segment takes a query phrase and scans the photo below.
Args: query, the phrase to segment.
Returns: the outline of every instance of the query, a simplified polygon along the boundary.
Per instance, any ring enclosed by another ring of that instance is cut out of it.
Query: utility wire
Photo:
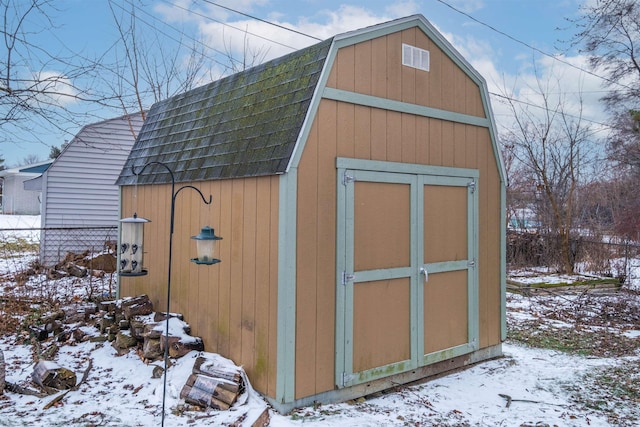
[[[436,0],[444,5],[478,23],[524,46],[560,62],[598,78],[604,80],[629,88],[626,86],[603,77],[574,65],[555,56],[547,53],[524,42],[479,20],[447,3],[443,0]],[[269,21],[216,3],[210,0],[201,0],[207,3],[258,21],[316,40],[323,40],[293,29],[282,26]],[[169,27],[183,36],[222,55],[228,56],[227,54],[214,49],[195,39],[188,36],[183,32],[170,25],[133,4],[130,0],[124,0],[133,7],[141,11],[155,20]],[[238,28],[171,2],[167,0],[163,0],[163,2],[187,12],[221,24],[240,31],[245,31]],[[545,110],[549,108],[493,92],[488,93],[493,96],[529,106]],[[603,127],[612,128],[611,125],[588,119],[567,114],[567,116],[586,121]],[[273,43],[295,50],[295,48],[281,43],[263,36],[247,32],[247,33]],[[160,32],[175,41],[182,44],[183,43],[161,31]],[[210,57],[207,57],[220,65],[227,66]],[[144,21],[141,22],[157,30],[157,28]],[[120,8],[127,13],[132,13],[121,7]],[[599,91],[590,91],[581,93],[601,92]],[[230,60],[238,61],[232,58]]]
[[[517,99],[504,95],[493,92],[489,92],[490,95],[499,98],[532,107],[548,111],[552,111],[549,108],[536,104],[530,102]],[[570,117],[608,128],[613,129],[614,127],[609,124],[604,123],[570,114],[566,113],[563,113],[564,116]]]
[[[575,65],[554,55],[548,53],[516,38],[486,23],[455,7],[443,0],[435,0],[458,13],[463,15],[475,22],[490,29],[491,30],[507,38],[532,50],[557,61],[595,77],[608,82],[608,83],[615,84],[630,90],[633,90],[633,88],[590,71]]]
[[[207,3],[218,7],[241,15],[282,29],[310,38],[314,39],[318,41],[322,41],[322,39],[310,35],[275,23],[269,21],[237,10],[232,8],[221,5],[210,0],[201,0]]]
[[[261,35],[250,32],[216,19],[195,11],[171,2],[167,0],[161,0],[167,4],[203,18],[220,24],[233,29],[253,36],[262,39],[271,43],[279,45],[293,50],[297,50],[297,48],[293,47]],[[251,18],[256,19],[261,21],[266,22],[258,18]],[[299,33],[293,30],[289,30],[292,31]],[[270,25],[276,25],[275,23]]]
[[[131,0],[123,0],[137,10],[177,32],[182,37],[184,37],[208,49],[210,49],[219,54],[223,55],[233,61],[240,63],[242,61],[237,60],[226,53],[206,45],[200,41],[193,38],[187,35],[182,31],[168,24],[132,3]],[[125,13],[130,14],[134,19],[138,20],[152,29],[158,32],[182,46],[193,51],[193,47],[184,45],[183,41],[170,35],[136,15],[119,4],[113,2],[111,2]],[[215,63],[225,68],[229,66],[213,57],[206,55],[203,51],[203,56]]]

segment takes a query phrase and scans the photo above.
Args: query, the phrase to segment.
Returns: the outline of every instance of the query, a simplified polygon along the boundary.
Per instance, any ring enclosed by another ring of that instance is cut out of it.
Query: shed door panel
[[[424,192],[424,258],[424,263],[431,263],[449,261],[468,260],[468,236],[467,205],[468,191],[466,186],[462,187],[430,185],[424,185]]]
[[[336,348],[336,386],[341,387],[352,386],[406,371],[455,355],[473,351],[477,299],[474,293],[475,280],[473,271],[475,200],[467,178],[362,170],[339,169],[337,237]]]
[[[421,259],[424,278],[422,305],[423,320],[422,324],[423,356],[422,365],[441,360],[445,354],[451,357],[473,351],[477,345],[477,313],[476,234],[477,226],[475,180],[461,177],[451,178],[445,180],[434,177],[423,177],[422,182],[422,229],[422,254]]]
[[[358,332],[353,337],[353,372],[361,372],[410,359],[410,280],[406,278],[354,283],[353,329]]]
[[[403,183],[386,183],[359,181],[354,183],[354,271],[363,271],[383,268],[410,267],[411,263],[410,242],[411,223],[410,212],[411,197],[410,196],[411,186]]]
[[[386,280],[354,280],[353,289],[353,330],[358,332],[353,335],[353,372],[359,372],[410,359],[410,280],[406,275],[410,274],[411,258],[411,186],[406,183],[393,183],[358,181],[353,184],[354,213],[353,222],[354,241],[353,248],[353,269],[355,277],[381,278],[375,274],[379,271],[405,267],[405,276]],[[368,179],[382,178],[374,175]]]

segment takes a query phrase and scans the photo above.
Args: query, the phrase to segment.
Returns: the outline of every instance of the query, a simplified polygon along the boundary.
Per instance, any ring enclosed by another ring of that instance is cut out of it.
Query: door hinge
[[[349,274],[345,271],[343,271],[342,274],[342,278],[341,283],[342,285],[346,285],[349,282],[354,280],[355,279],[355,275],[351,274]]]
[[[472,194],[475,192],[476,188],[476,181],[474,180],[468,182],[467,186],[470,190]]]
[[[346,171],[345,171],[343,175],[343,185],[347,186],[346,185],[352,182],[355,182],[356,180],[355,176],[351,175]]]

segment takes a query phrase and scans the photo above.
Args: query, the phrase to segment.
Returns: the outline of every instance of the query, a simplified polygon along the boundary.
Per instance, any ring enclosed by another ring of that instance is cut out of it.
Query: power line
[[[293,47],[261,35],[250,32],[216,19],[195,11],[171,2],[167,0],[161,0],[165,3],[200,17],[220,24],[238,31],[240,31],[253,36],[267,41],[271,43],[279,45],[296,51],[297,48]],[[261,20],[258,18],[251,18],[254,19]],[[276,24],[270,24],[273,25],[278,25]],[[296,32],[298,31],[290,30]],[[240,12],[236,12],[239,13],[243,14]],[[262,20],[260,21],[267,22]]]
[[[276,27],[288,31],[310,38],[314,39],[318,41],[322,41],[322,39],[310,35],[275,23],[269,21],[231,8],[226,6],[221,5],[210,0],[201,0],[210,4],[221,8],[241,15]]]
[[[170,25],[132,3],[131,0],[123,0],[137,10],[177,32],[180,36],[188,39],[200,45],[217,53],[227,57],[232,61],[238,62],[240,64],[242,62],[223,52],[204,44],[204,43],[189,36],[182,31]],[[190,50],[195,52],[193,47],[184,45],[183,41],[175,38],[136,15],[119,4],[112,2],[112,3],[126,13],[130,15],[135,19],[139,21],[173,41]],[[223,63],[213,57],[203,54],[203,56],[215,63],[227,69],[228,64]]]
[[[633,90],[633,88],[590,71],[575,65],[554,55],[548,53],[516,38],[486,23],[455,7],[443,0],[435,0],[458,13],[463,15],[477,23],[488,28],[493,31],[511,40],[543,55],[590,75],[613,84],[615,84],[630,90]]]
[[[626,86],[603,77],[574,65],[553,55],[549,54],[489,25],[454,7],[442,0],[436,0],[444,5],[478,23],[524,46],[560,62],[598,78],[629,88]],[[297,34],[317,40],[321,39],[304,33],[234,9],[216,3],[210,0],[202,0],[204,2],[241,15]],[[220,54],[227,56],[232,60],[238,62],[238,61],[226,54],[208,46],[203,43],[188,36],[183,32],[170,25],[136,6],[129,0],[124,0],[133,7],[141,11],[155,20],[169,27],[183,36],[192,40]],[[203,18],[216,22],[239,31],[245,31],[233,26],[171,2],[167,0],[162,0],[167,4]],[[546,107],[538,105],[496,93],[490,91],[490,95],[544,110],[550,110]],[[246,32],[249,34],[275,44],[294,50],[295,48],[257,34]],[[603,127],[612,128],[612,126],[607,124],[569,114],[567,116],[586,121]],[[164,35],[181,44],[182,42],[171,37],[164,32],[160,31]],[[226,67],[226,65],[212,58],[208,58],[221,65]],[[155,27],[142,20],[143,23],[155,29]],[[123,8],[121,7],[123,11],[130,13]]]
[[[544,106],[521,100],[504,95],[493,92],[489,92],[490,95],[510,101],[521,104],[540,109],[547,111],[551,111],[550,109]],[[604,127],[612,129],[615,128],[609,124],[607,124],[593,120],[566,113],[563,113],[565,116],[588,122]]]

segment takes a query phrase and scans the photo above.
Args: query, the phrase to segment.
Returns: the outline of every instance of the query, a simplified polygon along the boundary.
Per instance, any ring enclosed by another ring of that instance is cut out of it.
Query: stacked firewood
[[[221,410],[227,410],[235,403],[239,395],[244,392],[244,385],[241,368],[234,366],[218,364],[211,360],[206,359],[202,357],[198,357],[195,362],[192,372],[182,390],[180,396],[185,402],[197,405],[203,407],[209,407]]]
[[[153,311],[153,306],[147,295],[141,295],[136,297],[128,298],[118,301],[102,302],[101,307],[107,313],[100,319],[100,329],[102,333],[107,334],[109,341],[113,341],[113,345],[119,353],[126,353],[133,347],[137,348],[140,355],[146,362],[162,359],[164,355],[165,345],[168,345],[168,355],[173,358],[179,358],[192,351],[204,351],[204,344],[202,338],[190,336],[190,326],[184,322],[181,314],[170,313],[168,320],[170,324],[177,324],[177,327],[171,327],[172,332],[181,329],[183,333],[178,336],[172,335],[165,339],[166,331],[167,317],[166,313]]]

